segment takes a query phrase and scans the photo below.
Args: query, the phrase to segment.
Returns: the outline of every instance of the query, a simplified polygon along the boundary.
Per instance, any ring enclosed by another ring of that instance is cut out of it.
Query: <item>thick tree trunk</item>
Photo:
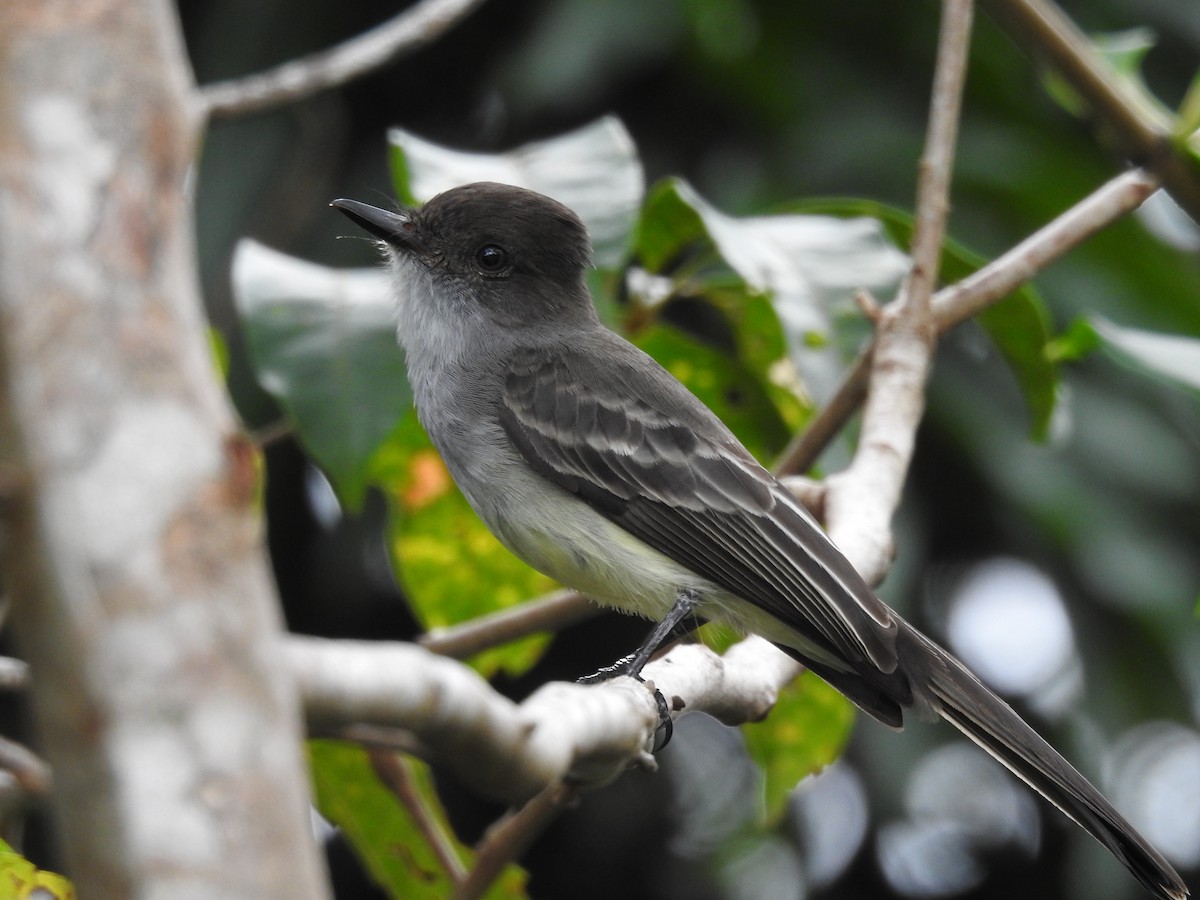
[[[0,0],[0,504],[4,579],[13,595],[18,637],[32,667],[36,717],[55,775],[54,805],[70,872],[85,898],[253,899],[326,897],[324,878],[310,832],[298,706],[280,654],[280,624],[260,541],[254,455],[237,436],[209,354],[197,292],[186,176],[197,149],[196,101],[171,3],[161,0]]]

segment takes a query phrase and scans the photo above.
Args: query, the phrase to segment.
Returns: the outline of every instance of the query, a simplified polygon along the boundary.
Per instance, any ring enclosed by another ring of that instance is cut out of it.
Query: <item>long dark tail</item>
[[[905,623],[899,646],[902,665],[911,666],[927,678],[928,697],[940,714],[1109,849],[1147,889],[1164,900],[1183,900],[1190,892],[1173,868],[1081,774],[961,663]]]

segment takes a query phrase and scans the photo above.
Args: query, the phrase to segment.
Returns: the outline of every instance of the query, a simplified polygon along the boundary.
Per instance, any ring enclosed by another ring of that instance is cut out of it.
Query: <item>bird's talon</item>
[[[590,685],[601,683],[625,675],[630,675],[640,681],[644,681],[639,674],[633,674],[629,671],[630,665],[634,659],[636,654],[632,654],[622,658],[613,664],[599,669],[595,673],[577,678],[577,684]]]
[[[655,687],[654,696],[659,716],[659,723],[654,733],[653,752],[657,752],[665,747],[673,735],[673,720],[671,716],[671,707],[661,692]]]

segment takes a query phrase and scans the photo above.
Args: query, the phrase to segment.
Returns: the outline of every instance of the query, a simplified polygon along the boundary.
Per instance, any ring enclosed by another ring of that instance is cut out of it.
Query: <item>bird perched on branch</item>
[[[660,622],[643,647],[619,668],[636,676],[654,650],[691,617],[721,621],[772,641],[885,725],[900,729],[907,713],[946,719],[1099,840],[1158,898],[1181,900],[1189,891],[1172,867],[1083,776],[963,665],[879,600],[805,509],[759,464],[717,417],[658,363],[600,323],[584,282],[591,249],[585,228],[572,210],[540,194],[507,185],[477,183],[445,191],[418,209],[395,213],[347,199],[332,203],[385,247],[398,311],[398,329],[420,418],[468,501],[503,544],[535,568],[600,602]]]

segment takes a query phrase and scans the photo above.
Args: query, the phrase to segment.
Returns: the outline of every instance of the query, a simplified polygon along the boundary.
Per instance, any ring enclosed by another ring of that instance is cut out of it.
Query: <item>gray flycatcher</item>
[[[691,617],[721,621],[774,642],[883,724],[900,729],[905,711],[946,719],[1099,840],[1157,897],[1179,900],[1189,891],[1170,865],[1083,776],[965,667],[879,600],[802,506],[742,445],[722,422],[657,362],[600,323],[584,282],[591,249],[586,229],[570,208],[530,190],[479,182],[445,191],[418,209],[395,213],[347,199],[331,204],[383,243],[398,307],[398,330],[420,419],[470,504],[501,542],[533,567],[599,602],[662,623],[620,671],[635,676],[657,646]]]

